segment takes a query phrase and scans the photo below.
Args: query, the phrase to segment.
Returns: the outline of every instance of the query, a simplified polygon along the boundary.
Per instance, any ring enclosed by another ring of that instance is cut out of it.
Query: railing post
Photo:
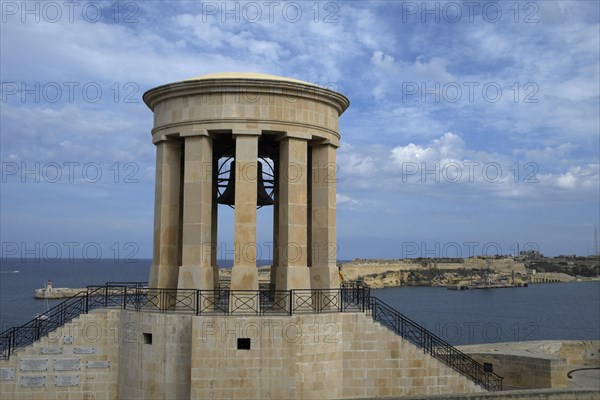
[[[61,303],[59,309],[59,326],[62,326],[64,323],[65,318],[64,303]]]
[[[15,345],[16,337],[16,332],[17,328],[15,327],[13,327],[9,338],[9,345],[8,356],[9,358],[12,353],[13,349]]]
[[[195,292],[196,298],[195,311],[195,315],[199,315],[200,313],[200,290],[196,289]],[[213,302],[215,301],[216,297],[213,291]]]
[[[105,290],[104,303],[104,307],[106,308],[108,304],[108,297],[109,287],[108,282],[105,286]]]
[[[289,290],[289,315],[293,315],[293,290]]]

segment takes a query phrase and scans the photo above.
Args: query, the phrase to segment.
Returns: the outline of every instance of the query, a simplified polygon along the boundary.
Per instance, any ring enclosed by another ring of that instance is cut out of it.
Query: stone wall
[[[130,400],[141,399],[189,399],[191,354],[190,352],[192,315],[185,315],[146,313],[130,311],[122,311],[120,323],[121,341],[120,362],[121,368],[118,392],[118,398]]]
[[[30,346],[23,349],[12,355],[9,360],[0,360],[3,377],[0,381],[0,398],[13,400],[64,399],[100,400],[116,399],[119,377],[119,310],[100,310],[92,313],[81,315]],[[9,374],[12,370],[12,378],[8,380],[5,374]]]
[[[536,390],[516,390],[488,393],[453,395],[419,397],[415,397],[405,400],[598,400],[598,389],[538,389]],[[389,398],[386,400],[394,400],[394,398]]]
[[[572,365],[583,365],[596,366],[600,367],[600,341],[556,341],[561,344],[558,351],[558,355],[566,360],[567,364]]]
[[[244,398],[283,398],[316,399],[354,398],[484,392],[481,388],[363,314],[331,314],[252,318],[210,317],[194,318],[192,332],[192,358],[191,399],[207,398],[229,399]],[[251,349],[239,351],[237,340],[241,338],[250,339]]]
[[[565,361],[559,358],[522,355],[503,354],[469,353],[470,356],[480,363],[492,363],[494,372],[504,378],[503,385],[506,389],[517,388],[563,388],[567,387],[567,365]]]
[[[195,316],[179,314],[146,313],[114,309],[82,315],[45,338],[0,362],[3,373],[13,372],[0,380],[0,398],[13,399],[180,399],[245,399],[249,398],[298,399],[328,399],[403,396],[426,396],[457,393],[484,393],[483,389],[390,331],[362,313],[302,314],[291,316],[267,317]],[[44,387],[25,387],[41,381],[31,378],[44,376]]]
[[[567,374],[569,370],[585,366],[600,366],[600,341],[566,341],[548,340],[542,341],[512,342],[478,345],[459,346],[459,349],[472,357],[480,363],[492,363],[495,373],[504,377],[504,388],[564,388],[568,386]]]

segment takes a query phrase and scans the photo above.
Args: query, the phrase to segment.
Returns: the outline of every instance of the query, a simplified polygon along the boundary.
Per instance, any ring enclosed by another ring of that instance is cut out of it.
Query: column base
[[[177,288],[182,289],[214,290],[214,286],[213,267],[187,266],[181,266],[179,269],[178,283]]]
[[[232,270],[230,287],[231,291],[229,301],[229,312],[237,314],[257,314],[260,310],[260,297],[258,293],[258,269],[254,266],[234,266]]]
[[[175,265],[167,265],[153,264],[151,267],[151,271],[150,275],[149,286],[151,288],[176,288],[178,281],[178,275],[179,267]]]
[[[277,283],[277,290],[288,290],[307,289],[311,289],[310,269],[304,266],[277,266],[277,272],[278,276]]]
[[[308,267],[302,266],[278,266],[277,271],[278,276],[277,283],[277,290],[281,290],[285,291],[294,290],[293,296],[287,301],[291,301],[291,305],[286,303],[286,308],[291,308],[292,312],[312,312],[315,304],[310,286],[310,271]]]
[[[322,311],[329,310],[329,311],[338,309],[340,305],[340,278],[337,266],[314,266],[310,268],[311,284],[314,294],[315,307]]]
[[[339,269],[335,266],[314,266],[310,268],[310,280],[312,289],[338,289],[340,286],[341,278],[340,280]]]
[[[259,287],[258,284],[258,269],[254,266],[235,266],[232,268],[231,279],[231,284],[230,286],[231,290],[250,290],[257,291]]]

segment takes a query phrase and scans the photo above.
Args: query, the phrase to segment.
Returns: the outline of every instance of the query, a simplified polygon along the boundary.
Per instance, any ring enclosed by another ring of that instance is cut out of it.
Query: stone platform
[[[503,385],[505,389],[578,388],[590,388],[598,390],[598,398],[600,398],[600,341],[582,341],[572,340],[568,341],[546,340],[544,341],[533,341],[500,343],[460,346],[459,349],[481,363],[487,362],[494,364],[494,371],[504,377]],[[599,368],[592,371],[588,368]]]
[[[77,318],[33,344],[18,351],[7,360],[1,360],[0,398],[15,399],[190,399],[336,399],[446,395],[486,392],[482,388],[362,313],[297,314],[290,316],[257,317],[229,316],[201,316],[154,313],[115,309],[100,309]]]

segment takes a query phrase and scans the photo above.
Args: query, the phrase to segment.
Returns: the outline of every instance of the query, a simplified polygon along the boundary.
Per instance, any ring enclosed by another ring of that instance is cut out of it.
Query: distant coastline
[[[338,264],[341,275],[345,281],[361,281],[373,288],[380,288],[404,286],[442,286],[452,288],[487,287],[521,287],[539,283],[563,283],[587,281],[600,281],[600,256],[580,257],[573,256],[545,257],[539,253],[528,252],[518,257],[508,256],[493,256],[462,258],[381,259],[358,259]]]
[[[340,275],[344,281],[361,281],[373,288],[380,288],[404,286],[441,286],[453,288],[487,285],[491,287],[501,287],[522,286],[540,283],[560,283],[590,281],[600,281],[600,256],[590,256],[586,257],[570,256],[546,257],[539,253],[528,252],[518,256],[492,256],[464,258],[369,259],[358,258],[351,261],[337,261]],[[55,288],[53,294],[48,296],[43,289],[38,287],[36,298],[63,298],[71,296],[86,288]],[[1,274],[16,274],[23,271],[18,270],[20,263],[11,263],[11,259],[3,259]],[[258,260],[259,274],[264,282],[270,278],[270,260]],[[232,260],[219,260],[221,279],[228,279],[231,272]],[[95,262],[84,260],[69,260],[69,262],[83,267],[99,265],[105,263],[112,263],[112,259]],[[121,265],[151,266],[151,259],[140,259],[133,262],[115,262]],[[35,261],[35,264],[51,266],[55,264]],[[52,270],[49,269],[45,278],[52,279]],[[95,284],[103,284],[103,282],[89,282]]]

